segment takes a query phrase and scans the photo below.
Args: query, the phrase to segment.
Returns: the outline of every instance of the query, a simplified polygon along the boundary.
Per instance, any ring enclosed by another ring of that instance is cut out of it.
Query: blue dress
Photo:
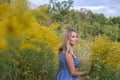
[[[65,57],[65,53],[63,52],[59,54],[59,59],[60,65],[60,69],[57,75],[57,80],[76,80],[78,78],[76,77],[71,75],[68,69],[68,68]],[[78,67],[79,63],[77,58],[72,58],[74,59],[74,64],[76,69]]]

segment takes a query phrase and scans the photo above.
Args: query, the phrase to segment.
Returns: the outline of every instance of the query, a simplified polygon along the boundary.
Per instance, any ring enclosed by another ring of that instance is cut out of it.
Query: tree
[[[64,17],[67,13],[68,15],[69,10],[73,3],[73,1],[71,0],[66,1],[58,2],[55,0],[50,0],[49,5],[48,3],[49,10],[53,19],[56,21],[63,21],[64,19]]]

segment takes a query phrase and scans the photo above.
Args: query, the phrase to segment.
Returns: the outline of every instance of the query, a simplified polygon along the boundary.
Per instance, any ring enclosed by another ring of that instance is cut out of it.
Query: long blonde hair
[[[73,51],[72,46],[70,44],[70,40],[72,33],[73,32],[77,33],[77,31],[73,29],[68,29],[63,35],[62,39],[62,43],[59,49],[59,53],[62,53],[60,52],[65,51],[65,53],[69,53],[74,54]]]

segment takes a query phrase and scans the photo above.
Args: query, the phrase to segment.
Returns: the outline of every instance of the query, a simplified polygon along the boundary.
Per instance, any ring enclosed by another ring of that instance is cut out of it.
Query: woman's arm
[[[66,57],[66,61],[68,66],[68,68],[72,76],[84,76],[88,74],[88,72],[86,71],[77,71],[75,70],[73,57],[70,53],[68,53],[64,56]]]

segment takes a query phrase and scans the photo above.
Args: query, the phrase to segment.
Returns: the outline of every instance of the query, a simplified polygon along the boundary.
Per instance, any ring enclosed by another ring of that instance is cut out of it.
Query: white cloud
[[[119,16],[120,12],[119,14],[119,11],[114,10],[116,9],[106,8],[103,12],[106,17],[115,16]]]
[[[41,5],[50,3],[49,2],[49,0],[28,0],[30,3],[30,7],[32,8],[36,8],[40,6]]]
[[[107,12],[108,14],[112,14],[116,13],[116,11],[112,9],[107,8]]]
[[[85,8],[89,10],[95,10],[104,9],[106,7],[102,6],[77,6],[79,7],[74,7],[71,9],[80,10],[81,8]]]

